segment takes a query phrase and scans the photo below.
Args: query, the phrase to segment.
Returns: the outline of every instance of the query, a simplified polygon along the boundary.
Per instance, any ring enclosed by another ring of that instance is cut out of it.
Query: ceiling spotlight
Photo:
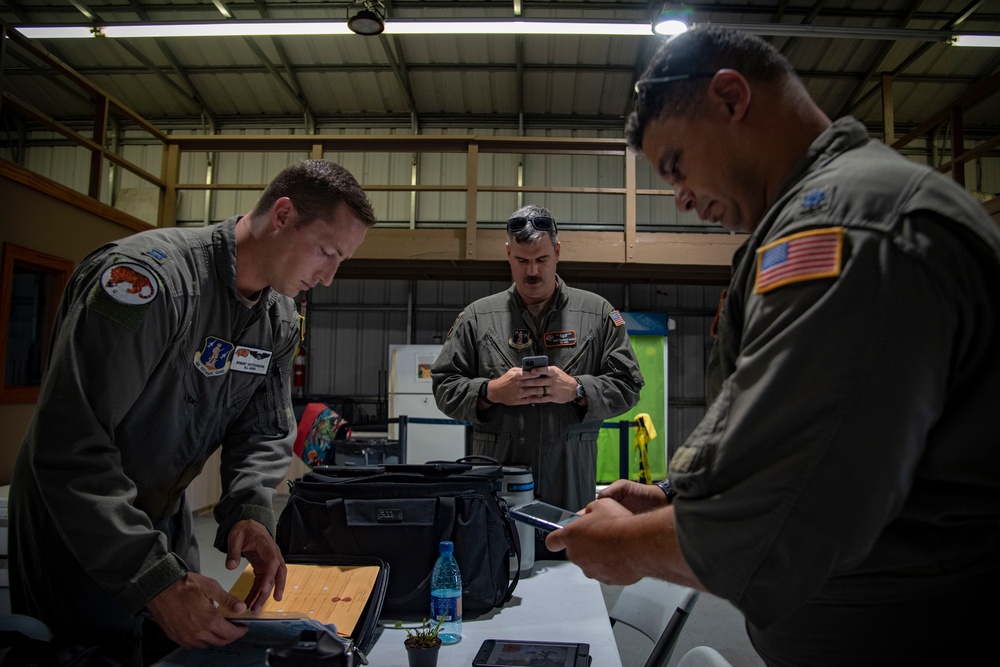
[[[362,4],[363,8],[354,15],[349,17],[347,23],[350,30],[359,35],[368,36],[373,36],[381,34],[385,28],[385,11],[383,3],[379,0],[364,0]],[[350,13],[350,4],[348,11]]]
[[[663,6],[659,16],[652,21],[654,33],[661,35],[676,35],[686,31],[691,23],[692,11],[681,3],[667,2]]]

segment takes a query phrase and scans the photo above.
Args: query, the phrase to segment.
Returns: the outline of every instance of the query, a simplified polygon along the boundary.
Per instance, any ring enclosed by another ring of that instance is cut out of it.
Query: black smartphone
[[[547,355],[540,355],[536,356],[529,356],[522,359],[522,369],[527,371],[536,368],[546,368],[548,365],[548,359]]]
[[[514,519],[526,523],[547,532],[561,528],[581,516],[569,510],[563,509],[541,501],[532,501],[510,508],[509,515]]]
[[[582,643],[532,641],[519,641],[492,639],[487,639],[483,643],[472,662],[473,667],[494,667],[498,666],[519,667],[587,667],[590,663],[589,644]]]

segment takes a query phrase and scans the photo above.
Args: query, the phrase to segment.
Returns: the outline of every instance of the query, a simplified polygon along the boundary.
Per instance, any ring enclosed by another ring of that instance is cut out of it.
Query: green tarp
[[[621,420],[634,421],[635,415],[645,413],[649,414],[656,432],[656,437],[649,441],[647,448],[653,480],[666,478],[666,463],[665,456],[667,429],[665,417],[665,396],[664,357],[666,350],[666,338],[661,335],[631,335],[630,340],[645,380],[638,405],[626,413],[605,423],[616,423]],[[609,483],[620,478],[619,461],[619,428],[602,428],[598,440],[597,479],[598,483]],[[628,434],[629,479],[638,480],[638,453],[635,448],[635,427],[629,427]]]

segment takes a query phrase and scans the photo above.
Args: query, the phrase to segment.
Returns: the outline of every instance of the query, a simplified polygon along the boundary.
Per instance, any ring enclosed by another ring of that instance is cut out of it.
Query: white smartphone
[[[558,529],[579,518],[580,514],[539,501],[532,501],[514,507],[509,510],[511,518],[528,524],[547,532]]]

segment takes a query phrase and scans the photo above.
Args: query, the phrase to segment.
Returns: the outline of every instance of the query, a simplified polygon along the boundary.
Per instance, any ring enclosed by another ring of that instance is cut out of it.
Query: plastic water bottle
[[[443,615],[444,619],[438,634],[443,644],[450,644],[460,641],[462,629],[462,583],[460,570],[454,555],[454,544],[450,541],[441,541],[439,547],[439,556],[433,568],[431,584],[431,621],[434,626]]]

